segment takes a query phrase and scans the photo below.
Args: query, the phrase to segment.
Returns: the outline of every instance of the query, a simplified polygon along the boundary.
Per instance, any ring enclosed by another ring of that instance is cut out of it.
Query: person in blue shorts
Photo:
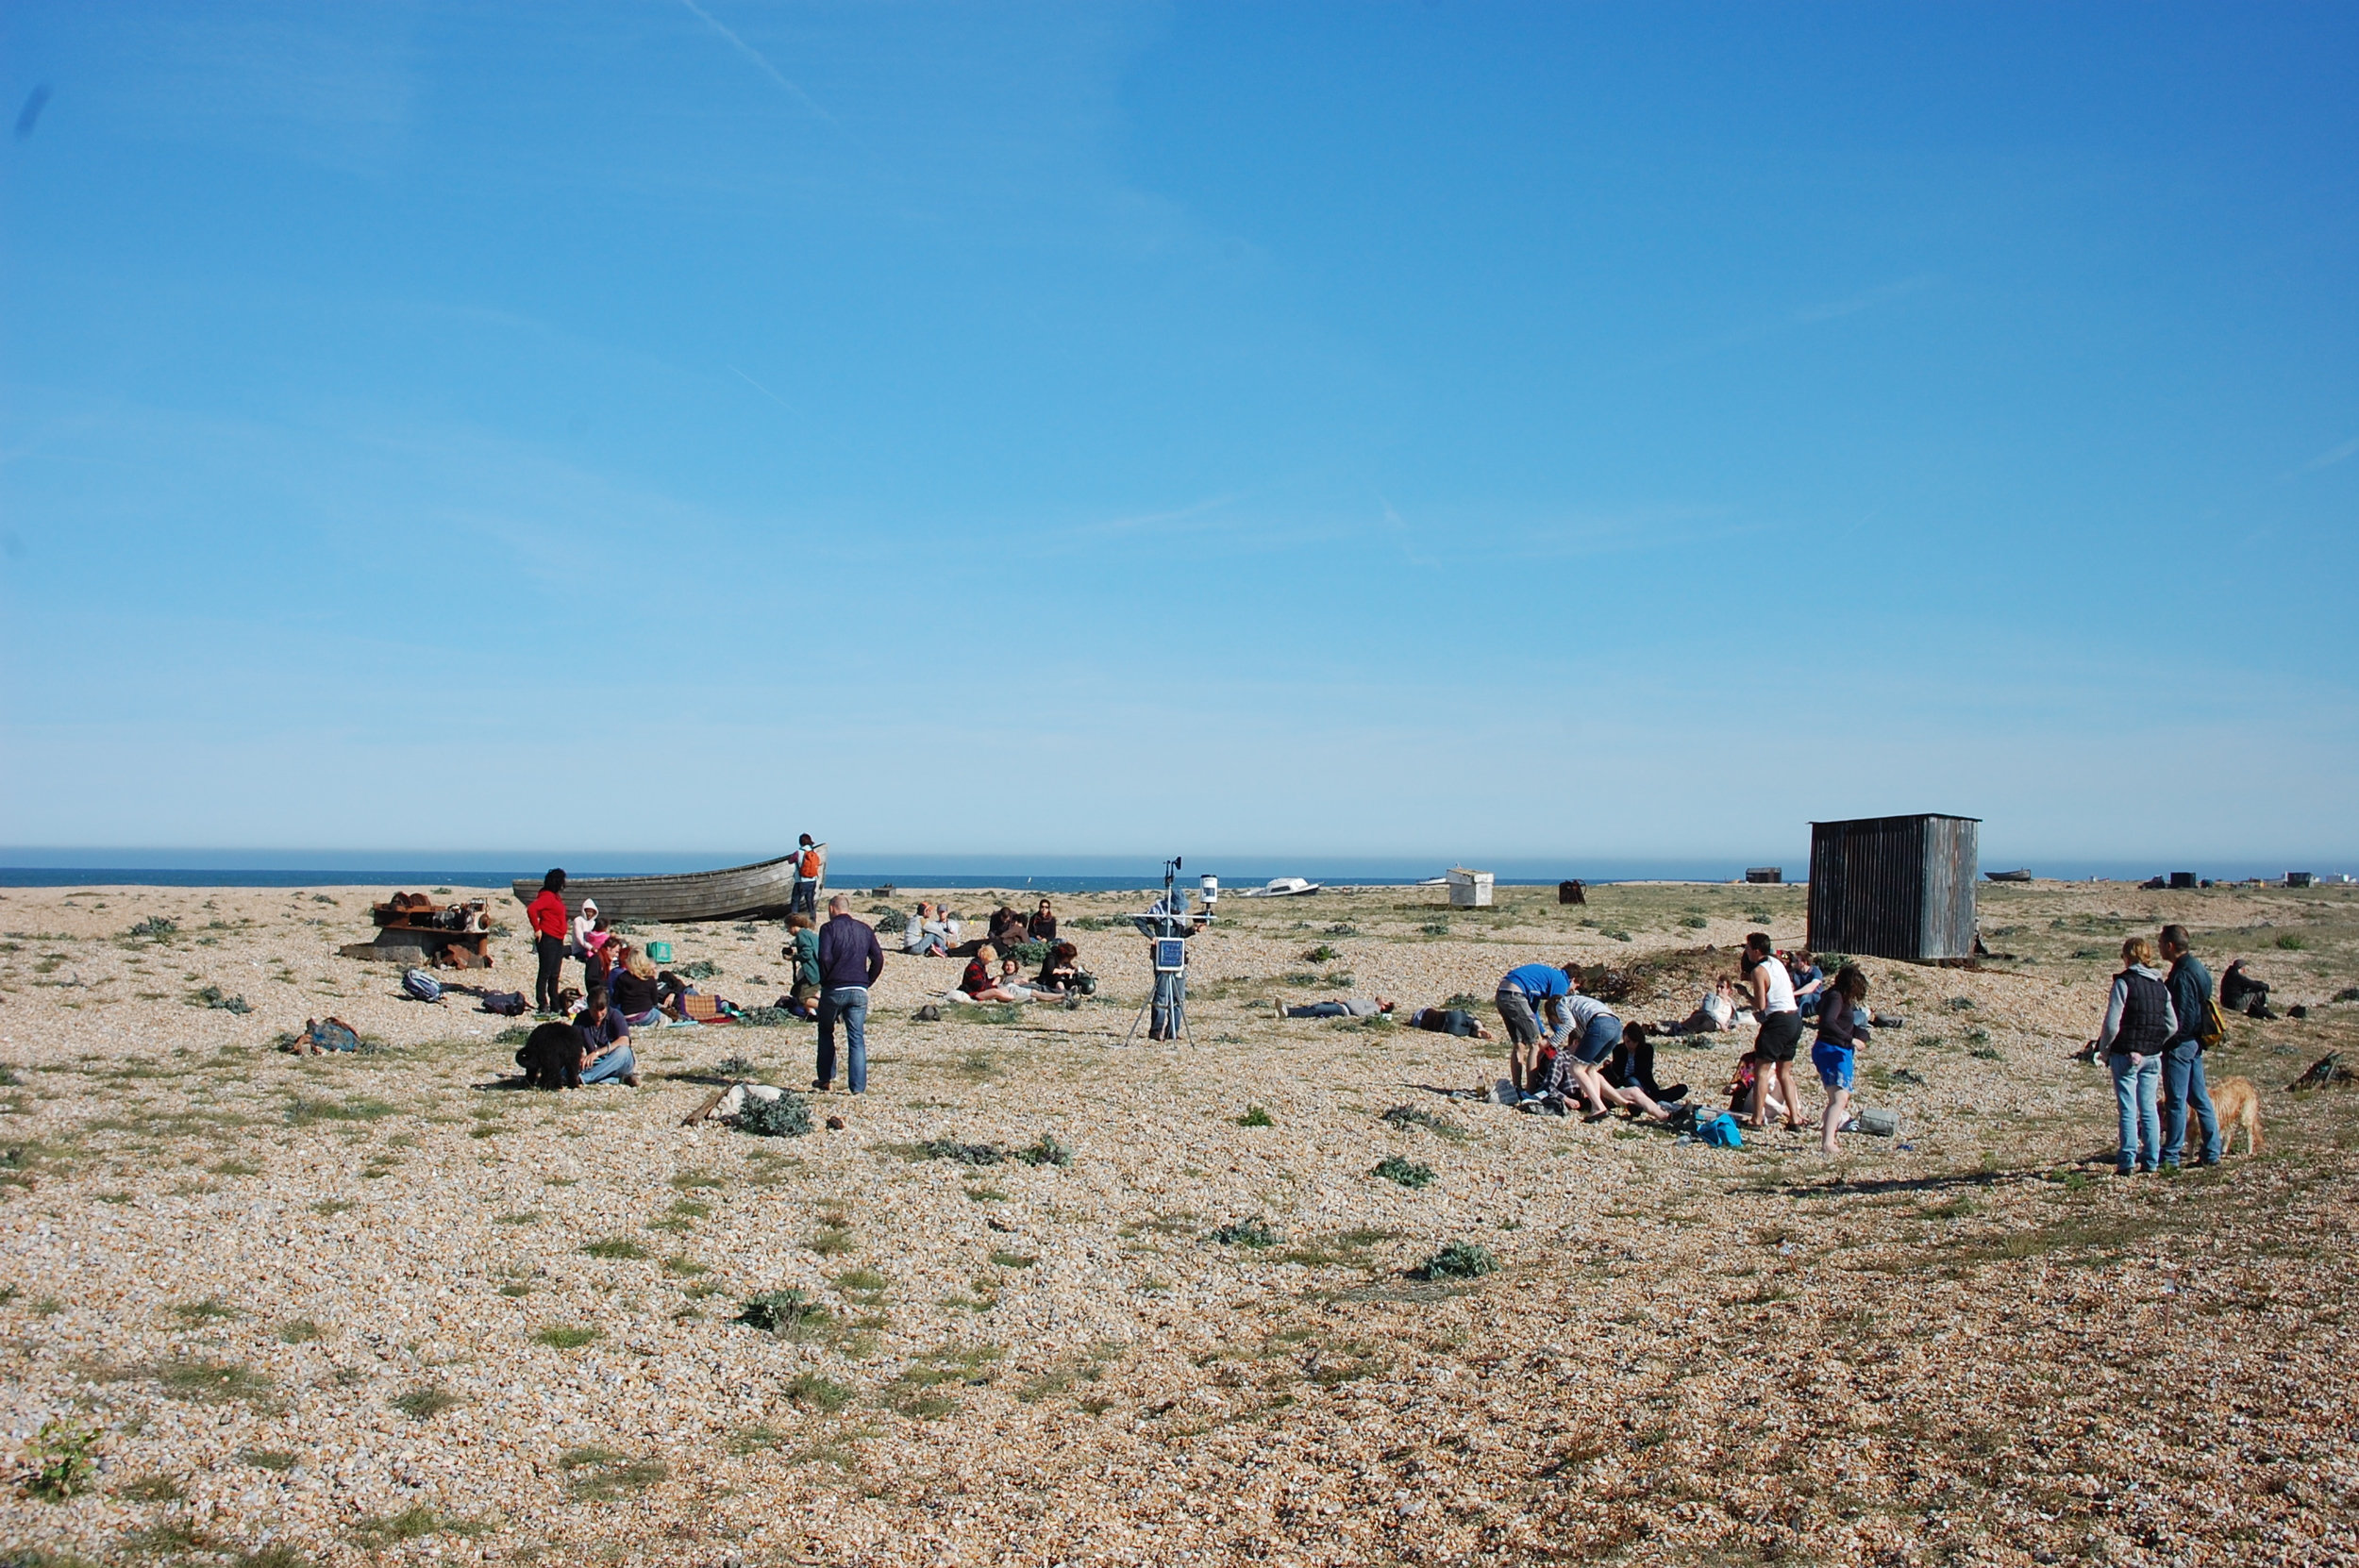
[[[1822,1153],[1832,1158],[1836,1152],[1836,1133],[1849,1119],[1849,1098],[1854,1080],[1858,1023],[1854,1009],[1862,1009],[1868,987],[1866,977],[1855,963],[1846,964],[1828,987],[1817,1017],[1817,1033],[1810,1057],[1829,1097],[1822,1120]]]

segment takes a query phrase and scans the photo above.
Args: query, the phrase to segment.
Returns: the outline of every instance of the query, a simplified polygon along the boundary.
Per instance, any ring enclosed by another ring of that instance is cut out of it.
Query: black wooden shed
[[[1979,873],[1978,819],[1938,813],[1814,823],[1809,881],[1809,942],[1813,950],[1922,961],[1971,957],[1977,936],[1976,884]]]

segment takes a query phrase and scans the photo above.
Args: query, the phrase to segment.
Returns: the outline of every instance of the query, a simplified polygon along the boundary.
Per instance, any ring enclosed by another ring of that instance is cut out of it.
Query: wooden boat
[[[789,911],[798,855],[791,854],[768,861],[712,871],[661,876],[570,878],[563,893],[569,914],[577,914],[584,900],[594,900],[605,919],[614,921],[685,922],[781,918]],[[520,878],[511,883],[515,898],[527,904],[540,892],[543,883],[538,878]]]
[[[1995,882],[2020,883],[2028,883],[2033,879],[2031,871],[2027,869],[1984,873],[1985,878]]]

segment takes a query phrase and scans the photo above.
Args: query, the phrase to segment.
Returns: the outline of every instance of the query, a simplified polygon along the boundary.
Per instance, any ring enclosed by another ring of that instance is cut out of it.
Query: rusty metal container
[[[1973,955],[1977,930],[1975,886],[1979,873],[1979,819],[1939,814],[1814,823],[1809,889],[1809,943],[1815,951],[1925,961],[1966,959]]]

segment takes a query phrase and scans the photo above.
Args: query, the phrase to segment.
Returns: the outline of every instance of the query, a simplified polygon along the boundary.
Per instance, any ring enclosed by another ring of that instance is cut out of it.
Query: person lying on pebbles
[[[1447,1008],[1418,1009],[1409,1019],[1412,1026],[1431,1032],[1447,1033],[1455,1037],[1473,1038],[1486,1042],[1495,1040],[1496,1036],[1478,1022],[1474,1014],[1463,1009]]]
[[[1274,999],[1273,1006],[1280,1019],[1300,1019],[1343,1017],[1363,1018],[1391,1014],[1397,1005],[1392,999],[1371,996],[1349,996],[1289,1008],[1281,999]]]

